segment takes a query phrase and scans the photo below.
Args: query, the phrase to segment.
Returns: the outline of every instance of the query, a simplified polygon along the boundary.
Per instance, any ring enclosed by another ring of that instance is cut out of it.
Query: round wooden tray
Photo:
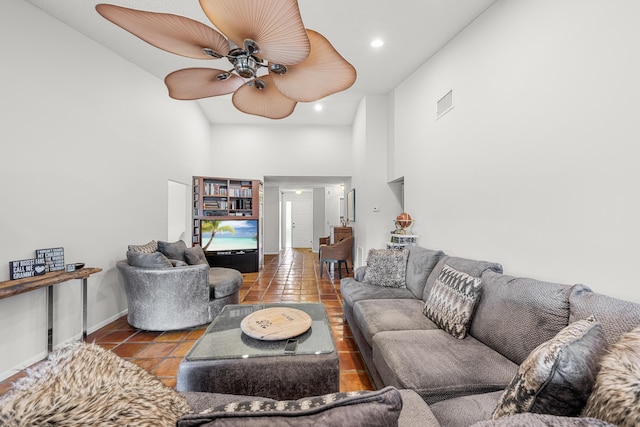
[[[300,310],[287,307],[273,307],[256,311],[250,314],[241,321],[241,328],[244,333],[253,338],[270,341],[287,339],[301,334],[307,331],[312,325],[312,319],[308,314]]]

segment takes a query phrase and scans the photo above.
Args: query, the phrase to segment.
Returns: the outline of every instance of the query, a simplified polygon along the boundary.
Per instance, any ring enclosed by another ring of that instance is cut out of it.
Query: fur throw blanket
[[[28,370],[27,375],[16,382],[11,390],[0,399],[0,425],[5,426],[141,426],[174,426],[178,418],[191,410],[185,399],[158,379],[141,368],[94,344],[88,344],[80,342],[65,346],[56,350],[49,355],[48,359]]]

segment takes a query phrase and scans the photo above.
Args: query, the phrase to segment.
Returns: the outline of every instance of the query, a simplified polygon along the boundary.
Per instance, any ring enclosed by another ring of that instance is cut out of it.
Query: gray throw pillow
[[[159,252],[147,253],[142,253],[127,251],[127,260],[129,265],[134,267],[147,268],[172,268],[173,264],[166,256]]]
[[[143,245],[128,245],[128,251],[132,252],[143,253],[152,253],[157,251],[158,247],[157,241],[153,240]]]
[[[640,407],[638,403],[638,395],[640,380],[640,326],[631,331],[623,335],[618,342],[609,347],[607,352],[600,361],[601,368],[596,378],[592,393],[589,397],[582,415],[586,417],[592,417],[601,419],[613,424],[623,427],[640,426]]]
[[[423,309],[423,313],[439,327],[447,332],[455,338],[462,339],[466,337],[468,331],[481,294],[481,279],[459,271],[445,264],[433,286]]]
[[[186,414],[177,421],[177,427],[185,427],[209,425],[222,426],[252,427],[278,425],[302,427],[342,427],[347,425],[351,427],[396,426],[402,405],[402,398],[399,391],[393,387],[387,387],[380,390],[339,393],[304,398],[291,401],[262,401],[257,398],[252,401],[234,402],[221,406],[205,410],[198,414]]]
[[[184,256],[184,252],[186,248],[186,244],[181,240],[174,242],[170,242],[158,241],[158,251],[164,254],[168,258],[187,262],[186,261]]]
[[[367,263],[367,268],[365,272],[363,281],[366,283],[386,287],[405,288],[405,277],[408,255],[408,250],[383,250],[371,249],[368,254]]]
[[[201,246],[197,245],[192,247],[184,249],[184,257],[188,265],[193,265],[204,264],[209,265],[204,252]]]
[[[520,366],[518,372],[502,395],[492,415],[493,419],[515,414],[527,412],[564,416],[579,416],[591,392],[598,369],[598,362],[604,351],[605,341],[601,326],[592,315],[590,318],[574,322],[563,329],[552,339],[535,348]]]

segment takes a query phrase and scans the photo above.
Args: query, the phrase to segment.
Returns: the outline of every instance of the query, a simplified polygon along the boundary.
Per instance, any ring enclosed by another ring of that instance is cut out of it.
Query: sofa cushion
[[[154,240],[142,245],[128,245],[128,251],[132,252],[141,253],[151,253],[156,252],[158,248],[158,243]]]
[[[598,418],[620,426],[640,426],[640,408],[638,401],[640,378],[640,326],[623,335],[619,341],[611,346],[601,360],[601,369],[598,374],[591,394],[588,399],[586,406],[582,416]]]
[[[517,365],[495,351],[470,336],[461,341],[439,329],[432,330],[398,331],[380,332],[373,337],[373,363],[385,385],[391,385],[400,389],[406,388],[415,390],[428,404],[463,395],[502,390],[507,386],[517,371]]]
[[[569,295],[572,287],[565,285],[509,276],[489,270],[482,274],[483,288],[482,295],[471,324],[470,334],[474,337],[518,364],[522,363],[534,348],[554,337],[558,332],[569,324]]]
[[[170,242],[158,241],[158,251],[164,254],[167,258],[179,260],[185,262],[184,252],[186,248],[185,241],[179,240],[175,242]]]
[[[441,271],[445,264],[450,266],[450,267],[474,277],[481,277],[484,271],[491,270],[502,274],[502,266],[497,263],[484,261],[480,261],[443,255],[438,262],[429,276],[426,283],[422,297],[423,301],[426,301],[431,290]]]
[[[50,353],[47,360],[28,370],[27,375],[16,382],[11,390],[0,398],[0,424],[7,427],[55,425],[60,426],[174,426],[179,417],[191,410],[186,400],[172,389],[163,385],[161,381],[141,368],[94,344],[77,342],[59,348]]]
[[[613,425],[601,420],[593,418],[565,417],[541,414],[525,413],[521,413],[495,420],[482,421],[474,424],[470,427],[512,427],[516,426],[521,427],[617,427]]]
[[[185,248],[184,252],[183,252],[186,263],[190,265],[199,265],[197,264],[209,265],[204,252],[201,246],[197,245],[189,248]]]
[[[467,427],[477,422],[484,420],[490,420],[497,403],[502,394],[502,390],[493,392],[476,394],[458,397],[434,403],[430,407],[434,415],[442,426],[453,427]]]
[[[208,409],[197,414],[187,414],[180,418],[176,425],[180,427],[200,426],[204,425],[249,427],[266,425],[314,427],[319,425],[340,427],[344,426],[347,419],[350,426],[368,426],[372,425],[386,426],[397,425],[402,405],[402,398],[400,392],[391,386],[381,390],[340,393],[309,397],[291,401],[279,401],[254,399],[246,401],[234,402]]]
[[[127,261],[130,266],[142,268],[152,268],[156,269],[161,268],[172,268],[173,266],[172,262],[163,254],[159,252],[147,253],[142,253],[127,251]]]
[[[208,280],[210,288],[210,298],[214,298],[216,299],[228,296],[238,292],[243,282],[243,276],[239,271],[234,269],[221,267],[210,267],[208,274]]]
[[[423,305],[422,300],[412,299],[387,299],[383,300],[365,300],[357,302],[354,306],[354,317],[359,328],[365,339],[371,347],[373,336],[379,332],[385,331],[406,330],[438,329],[438,326],[421,313]]]
[[[529,412],[565,416],[576,416],[580,414],[592,389],[598,368],[598,361],[604,352],[605,342],[601,326],[593,317],[573,323],[563,329],[552,339],[538,346],[520,366],[518,372],[501,397],[492,415],[494,419],[518,413]]]
[[[367,267],[364,277],[364,282],[368,284],[387,287],[400,288],[406,287],[405,282],[405,277],[408,254],[408,250],[372,249],[368,252],[367,263]]]
[[[444,254],[442,251],[437,251],[424,248],[417,246],[410,246],[408,249],[408,255],[405,281],[406,287],[414,294],[416,298],[422,298],[427,280],[433,269]]]
[[[343,278],[340,283],[340,289],[344,302],[345,306],[352,309],[355,303],[362,300],[379,299],[415,299],[415,297],[409,289],[405,288],[395,288],[383,287],[375,285],[371,285],[363,282],[359,282],[351,278]]]
[[[480,298],[482,289],[480,278],[471,276],[445,265],[435,282],[423,309],[423,313],[437,325],[454,337],[460,339],[465,338],[471,323],[475,309]]]
[[[640,304],[615,298],[605,295],[593,292],[587,287],[583,285],[575,285],[569,298],[570,308],[570,313],[569,322],[573,323],[578,320],[587,318],[592,315],[601,323],[608,346],[618,341],[623,334],[630,331],[640,324]]]

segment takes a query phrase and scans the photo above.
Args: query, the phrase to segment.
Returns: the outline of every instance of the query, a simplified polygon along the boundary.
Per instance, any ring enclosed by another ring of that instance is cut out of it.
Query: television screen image
[[[212,252],[225,251],[235,251],[258,250],[258,220],[201,220],[202,237],[202,246],[204,251]]]

